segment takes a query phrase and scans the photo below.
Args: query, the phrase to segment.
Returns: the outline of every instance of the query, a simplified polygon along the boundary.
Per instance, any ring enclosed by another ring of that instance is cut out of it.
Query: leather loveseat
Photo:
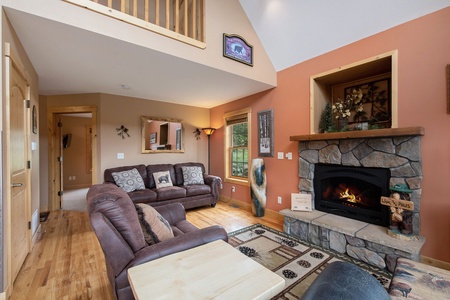
[[[202,245],[220,239],[228,241],[227,232],[221,227],[216,225],[201,229],[196,227],[186,220],[185,210],[180,203],[174,203],[153,208],[170,224],[174,237],[149,245],[146,241],[135,206],[125,191],[112,184],[98,184],[92,186],[87,193],[87,208],[92,227],[99,241],[104,254],[108,278],[116,299],[134,299],[127,275],[128,268],[168,255]],[[170,276],[169,273],[163,276]]]
[[[135,168],[139,173],[144,183],[145,188],[127,192],[131,199],[135,203],[148,203],[154,207],[171,203],[181,203],[187,209],[208,205],[215,206],[218,200],[219,194],[219,188],[221,181],[220,177],[206,174],[203,163],[188,162],[190,163],[166,164],[154,164],[145,166],[144,164],[109,168],[104,171],[104,182],[107,183],[117,184],[112,173],[124,172]],[[202,174],[203,184],[185,184],[183,169],[187,167],[199,168]],[[169,173],[172,186],[157,188],[157,181],[155,181],[154,173],[167,172]]]

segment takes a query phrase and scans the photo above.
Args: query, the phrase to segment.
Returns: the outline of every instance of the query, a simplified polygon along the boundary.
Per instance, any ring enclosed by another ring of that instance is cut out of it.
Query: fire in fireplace
[[[315,197],[314,201],[315,209],[326,212],[370,223],[387,227],[389,224],[389,212],[387,206],[381,205],[380,201],[380,197],[389,195],[390,170],[385,168],[371,168],[324,164],[316,164],[314,174],[314,185]]]

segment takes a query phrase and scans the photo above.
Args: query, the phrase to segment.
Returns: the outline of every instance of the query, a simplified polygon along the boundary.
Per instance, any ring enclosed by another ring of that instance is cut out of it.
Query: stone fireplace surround
[[[291,141],[299,141],[299,192],[312,194],[312,198],[314,203],[314,165],[320,163],[350,166],[389,168],[391,172],[390,186],[400,183],[406,183],[413,192],[411,199],[414,203],[413,220],[413,227],[414,233],[417,237],[409,241],[400,240],[387,235],[387,228],[315,210],[311,212],[301,212],[285,209],[280,212],[284,217],[284,231],[312,244],[337,252],[342,253],[380,268],[393,272],[397,257],[403,257],[418,261],[421,249],[426,239],[419,236],[420,228],[420,211],[422,168],[421,161],[420,140],[425,131],[422,127],[385,129],[292,136]]]

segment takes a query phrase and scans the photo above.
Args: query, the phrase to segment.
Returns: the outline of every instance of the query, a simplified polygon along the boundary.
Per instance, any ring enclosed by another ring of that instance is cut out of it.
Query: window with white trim
[[[248,184],[249,157],[250,155],[250,108],[225,114],[225,120],[226,132],[225,136],[226,154],[225,161],[226,181]]]

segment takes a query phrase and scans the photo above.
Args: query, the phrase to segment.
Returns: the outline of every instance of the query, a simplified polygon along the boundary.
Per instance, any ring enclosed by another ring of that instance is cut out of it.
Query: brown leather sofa
[[[128,268],[168,255],[208,243],[220,239],[228,241],[227,232],[221,227],[216,225],[207,228],[199,229],[186,220],[185,210],[180,203],[175,203],[154,207],[170,224],[174,234],[173,238],[149,246],[145,240],[134,204],[126,192],[113,184],[97,184],[90,188],[87,195],[87,206],[91,225],[99,241],[104,253],[108,278],[116,299],[134,299],[127,275]]]
[[[205,174],[205,169],[203,163],[188,162],[190,163],[166,164],[154,164],[145,166],[144,164],[117,167],[113,168],[109,168],[104,171],[104,182],[115,184],[112,173],[130,170],[136,168],[140,174],[145,184],[145,189],[133,191],[128,193],[133,202],[138,203],[147,203],[155,207],[161,205],[172,203],[181,203],[187,209],[208,205],[215,206],[219,197],[219,188],[221,181],[220,177],[211,175]],[[184,185],[182,166],[196,166],[201,167],[205,184],[199,185]],[[153,175],[154,172],[169,171],[173,186],[157,189]]]

